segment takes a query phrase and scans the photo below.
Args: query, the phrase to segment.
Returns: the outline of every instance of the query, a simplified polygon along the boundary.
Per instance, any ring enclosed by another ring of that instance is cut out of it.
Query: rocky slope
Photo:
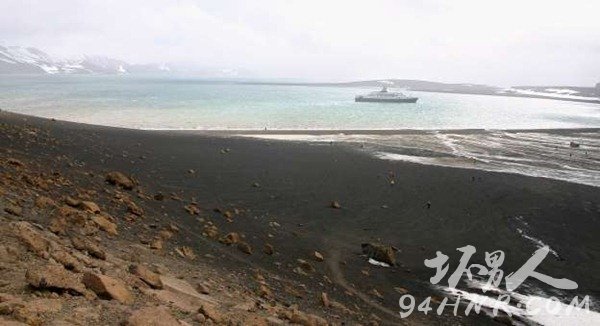
[[[10,140],[11,146],[2,148],[0,158],[0,325],[185,325],[206,324],[229,325],[281,325],[285,324],[318,325],[338,323],[342,320],[377,324],[378,317],[371,315],[364,316],[329,297],[326,292],[318,292],[319,316],[301,309],[293,300],[305,296],[306,286],[250,267],[231,268],[219,263],[225,257],[220,254],[218,247],[236,246],[243,254],[269,254],[274,248],[252,249],[237,232],[223,234],[209,217],[200,217],[199,204],[193,201],[180,206],[183,214],[198,215],[198,223],[205,224],[203,236],[217,248],[213,253],[199,256],[192,248],[178,244],[183,235],[178,224],[164,221],[159,214],[148,208],[146,202],[167,201],[182,201],[176,195],[148,194],[135,178],[116,171],[105,173],[88,169],[77,160],[58,154],[50,162],[28,150],[31,144],[56,149],[60,154],[61,143],[44,130],[33,126],[1,124],[1,136]],[[300,273],[314,273],[313,265],[325,258],[316,252],[312,261],[299,262]],[[219,214],[226,218],[233,218],[237,211],[225,211]],[[68,167],[64,169],[49,168],[54,165]]]

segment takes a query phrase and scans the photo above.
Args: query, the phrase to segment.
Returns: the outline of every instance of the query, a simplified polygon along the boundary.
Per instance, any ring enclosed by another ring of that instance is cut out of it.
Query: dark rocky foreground
[[[404,293],[411,293],[419,300],[431,295],[437,303],[445,295],[431,287],[428,281],[434,272],[423,265],[423,260],[434,257],[438,249],[457,261],[456,248],[471,244],[477,248],[480,261],[484,251],[505,250],[507,258],[503,269],[514,272],[537,248],[515,230],[515,217],[527,221],[528,231],[558,251],[560,259],[547,258],[541,267],[544,273],[577,281],[580,288],[567,294],[600,296],[599,247],[600,189],[551,180],[480,171],[425,166],[377,160],[347,147],[262,141],[171,132],[151,132],[99,127],[33,118],[1,112],[0,186],[2,191],[0,227],[0,318],[35,324],[119,324],[127,321],[139,325],[150,324],[144,317],[171,323],[255,324],[259,325],[295,323],[306,324],[495,324],[500,321],[483,316],[424,315],[416,312],[406,319],[398,318],[398,298]],[[389,268],[368,265],[366,254],[372,254],[376,244],[383,244],[385,255],[396,264]],[[531,288],[547,292],[552,290],[532,281]]]

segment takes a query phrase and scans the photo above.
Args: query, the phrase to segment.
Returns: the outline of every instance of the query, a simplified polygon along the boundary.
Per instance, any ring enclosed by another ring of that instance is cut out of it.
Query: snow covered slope
[[[99,56],[83,56],[78,59],[66,60],[53,58],[44,52],[38,49],[30,47],[8,46],[0,46],[0,74],[88,74],[92,73],[111,74],[124,74],[130,72],[160,72],[169,71],[169,68],[164,65],[155,65],[151,64],[143,65],[132,65],[120,60]]]

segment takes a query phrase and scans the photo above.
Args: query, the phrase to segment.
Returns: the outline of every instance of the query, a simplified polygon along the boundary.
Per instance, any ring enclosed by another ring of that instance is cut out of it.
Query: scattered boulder
[[[266,284],[261,283],[259,286],[258,291],[258,295],[263,298],[271,298],[273,295],[272,291],[269,288]]]
[[[328,297],[327,293],[323,292],[321,294],[321,301],[324,307],[330,307],[331,303]]]
[[[82,269],[80,264],[78,260],[70,254],[64,250],[56,250],[52,251],[51,256],[55,261],[63,265],[67,270],[71,270],[77,272],[81,271]]]
[[[51,219],[48,228],[52,233],[60,235],[65,235],[67,231],[69,224],[65,218],[61,216],[62,217],[55,217]]]
[[[13,317],[30,325],[40,325],[44,323],[44,317],[59,312],[63,306],[61,299],[50,299],[42,298],[40,299],[27,300],[23,305],[19,305],[14,308],[12,313]],[[0,325],[5,325],[4,323],[0,322]]]
[[[159,238],[155,239],[153,239],[150,243],[150,248],[156,250],[161,250],[163,247],[163,240]]]
[[[36,198],[35,202],[35,206],[40,209],[51,208],[56,206],[56,205],[55,201],[48,197],[44,196],[40,196]]]
[[[182,258],[195,259],[196,257],[196,256],[192,248],[186,246],[182,246],[182,247],[175,248],[175,250]]]
[[[293,324],[299,324],[305,326],[324,326],[328,325],[327,321],[322,318],[318,316],[302,312],[293,308],[291,312],[287,313],[285,317]]]
[[[388,245],[377,244],[371,243],[364,243],[361,245],[363,254],[367,255],[368,258],[371,258],[377,261],[382,262],[391,266],[395,266],[396,260],[396,250],[392,246]]]
[[[240,242],[241,242],[241,237],[238,233],[234,232],[231,232],[221,238],[219,241],[224,244],[229,245],[236,244]]]
[[[299,266],[305,273],[310,273],[315,272],[315,268],[310,263],[303,259],[297,259]]]
[[[43,266],[35,266],[27,270],[26,277],[28,284],[35,288],[41,289],[45,289],[53,291],[66,291],[77,294],[85,294],[85,287],[79,280],[77,275],[70,272],[60,265],[52,264],[48,264]]]
[[[192,203],[193,204],[185,205],[184,208],[190,215],[198,215],[200,212],[200,210],[197,205]]]
[[[130,178],[120,172],[114,171],[115,172],[111,172],[106,175],[106,181],[111,184],[114,185],[118,186],[126,190],[132,190],[135,185],[134,181]]]
[[[244,242],[239,242],[237,246],[238,250],[249,255],[252,255],[252,249],[250,245],[248,243]]]
[[[93,215],[91,219],[94,223],[98,225],[98,227],[109,234],[113,235],[117,235],[118,233],[117,229],[117,225],[109,220],[105,215]]]
[[[570,145],[571,148],[579,148],[580,146],[580,144],[576,142],[572,141],[571,141],[569,145]]]
[[[263,250],[264,253],[268,255],[273,255],[275,251],[273,245],[269,244],[265,244]]]
[[[341,209],[341,206],[339,202],[337,201],[333,201],[330,203],[330,207],[336,209]]]
[[[163,284],[159,275],[146,267],[138,264],[139,265],[134,265],[130,266],[129,271],[133,274],[137,276],[143,281],[151,287],[155,289],[163,289]]]
[[[196,287],[197,291],[202,294],[206,294],[206,295],[210,293],[210,291],[208,287],[203,283],[198,283]]]
[[[222,322],[224,318],[220,312],[214,307],[208,304],[204,304],[199,308],[198,312],[202,314],[208,319],[209,319],[218,324]]]
[[[166,229],[165,229],[158,231],[158,236],[160,239],[167,240],[173,237],[173,232],[170,231]]]
[[[70,196],[66,196],[64,200],[65,204],[72,207],[78,207],[81,205],[81,201]]]
[[[173,316],[168,308],[164,306],[160,306],[156,307],[150,307],[142,308],[133,312],[127,321],[127,325],[132,326],[181,326],[178,320]]]
[[[79,209],[80,208],[91,213],[97,214],[101,211],[98,205],[95,203],[91,201],[81,201],[79,205]]]
[[[204,226],[204,230],[203,235],[204,235],[209,238],[214,239],[215,239],[219,236],[219,232],[218,228],[214,225],[208,225],[208,224]]]
[[[15,234],[26,244],[29,249],[37,254],[42,257],[46,257],[48,255],[47,252],[49,248],[49,241],[42,237],[40,233],[33,228],[30,223],[22,221],[12,224]]]
[[[134,300],[132,295],[125,285],[120,281],[105,275],[87,272],[83,276],[82,281],[85,286],[101,297],[116,300],[124,304],[131,304]]]
[[[102,260],[106,260],[106,252],[97,245],[89,240],[79,237],[72,237],[71,241],[75,249],[85,251],[91,256]]]
[[[314,259],[319,262],[323,262],[324,261],[324,257],[320,252],[316,251],[315,251],[313,255],[314,255]]]
[[[127,211],[130,213],[141,217],[142,216],[144,215],[144,210],[140,207],[133,201],[129,199],[128,198],[125,202],[127,206]]]

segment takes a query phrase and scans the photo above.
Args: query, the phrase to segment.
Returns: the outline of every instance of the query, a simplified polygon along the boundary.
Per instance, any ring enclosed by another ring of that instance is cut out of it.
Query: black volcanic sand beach
[[[320,306],[317,293],[326,292],[336,300],[367,315],[376,314],[384,323],[433,324],[497,324],[487,316],[452,316],[450,307],[440,316],[415,311],[407,320],[398,317],[398,300],[404,290],[413,294],[419,304],[427,295],[439,302],[444,294],[428,283],[434,271],[424,266],[423,259],[434,258],[437,250],[449,255],[452,273],[460,257],[455,249],[471,244],[478,249],[472,261],[483,265],[484,251],[502,250],[507,254],[503,270],[508,274],[522,265],[537,249],[536,245],[517,231],[525,229],[530,237],[541,240],[558,253],[559,258],[549,255],[538,268],[539,272],[558,278],[565,277],[580,284],[576,291],[559,291],[529,278],[519,293],[541,291],[547,296],[556,295],[568,301],[576,295],[600,299],[600,188],[546,179],[474,170],[438,167],[376,159],[348,145],[332,144],[310,144],[203,135],[186,132],[142,131],[93,126],[29,117],[1,112],[0,122],[7,126],[28,125],[38,127],[57,140],[53,146],[1,135],[0,146],[20,157],[31,157],[48,165],[49,172],[75,170],[83,167],[98,174],[80,177],[102,181],[106,172],[116,170],[134,176],[147,194],[163,193],[165,201],[146,201],[141,205],[158,220],[173,221],[182,229],[177,242],[193,247],[201,258],[206,253],[224,255],[213,262],[230,269],[261,268],[281,278],[288,278],[305,285],[309,295],[289,300],[304,306]],[[243,234],[255,253],[248,255],[202,236],[203,226],[197,219],[203,215],[212,217],[222,233],[233,231]],[[361,251],[361,244],[367,242],[389,244],[398,247],[397,266],[388,268],[370,265]],[[310,261],[317,271],[304,276],[294,271],[298,258]],[[197,201],[202,213],[196,217],[187,213],[182,207],[193,200]],[[261,253],[265,243],[272,244],[276,253],[272,256]],[[319,251],[325,258],[323,263],[312,259],[314,251]],[[237,211],[229,221],[218,211]],[[337,201],[342,208],[331,208],[331,201]],[[70,158],[71,165],[59,158],[63,156]]]

